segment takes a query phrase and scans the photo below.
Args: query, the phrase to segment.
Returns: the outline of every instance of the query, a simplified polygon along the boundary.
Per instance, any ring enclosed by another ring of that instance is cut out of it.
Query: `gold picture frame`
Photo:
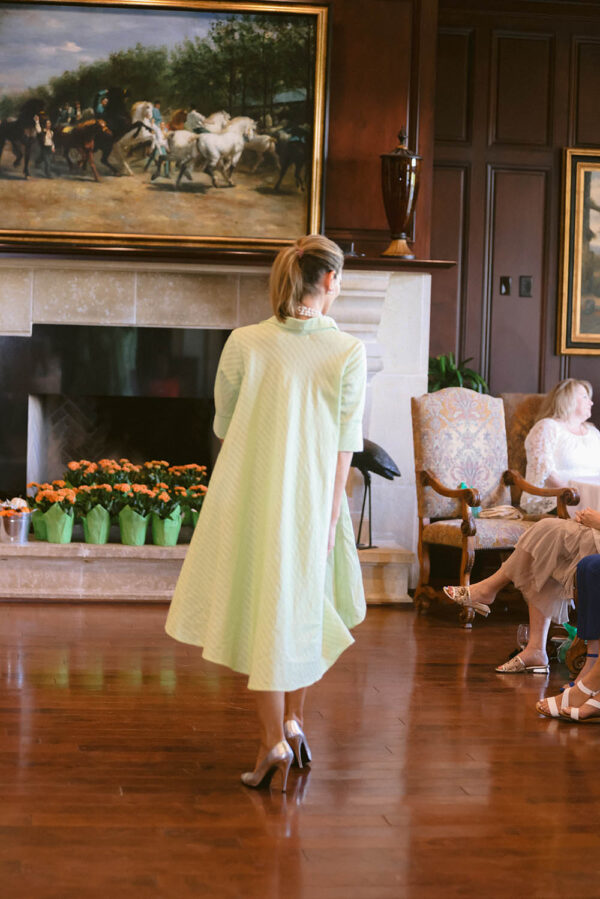
[[[558,352],[562,354],[587,355],[600,355],[600,150],[569,148],[564,150],[562,230],[558,334]]]
[[[2,248],[38,251],[120,250],[186,254],[199,250],[275,250],[302,235],[322,231],[327,108],[328,6],[301,3],[217,0],[0,0],[0,80],[6,85],[0,100],[0,198],[3,210],[0,234]]]

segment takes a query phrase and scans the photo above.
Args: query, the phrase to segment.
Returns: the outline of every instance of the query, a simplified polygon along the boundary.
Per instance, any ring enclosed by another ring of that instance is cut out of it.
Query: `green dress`
[[[327,545],[338,451],[361,451],[366,366],[364,346],[357,338],[339,331],[333,319],[323,316],[306,320],[273,318],[232,332],[223,350],[215,382],[215,434],[224,439],[166,621],[166,632],[178,641],[203,646],[203,657],[249,676],[248,688],[258,690],[291,691],[316,682],[354,640],[348,630],[364,619],[366,608],[360,568],[347,501],[344,495],[333,551],[328,555]]]

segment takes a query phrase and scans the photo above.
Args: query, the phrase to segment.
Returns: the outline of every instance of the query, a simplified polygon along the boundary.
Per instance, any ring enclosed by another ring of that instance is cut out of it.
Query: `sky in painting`
[[[23,2],[16,4],[3,4],[0,13],[0,94],[9,94],[45,84],[51,77],[106,57],[112,52],[129,48],[136,45],[173,47],[185,38],[205,37],[213,21],[221,16],[211,12],[116,9],[96,9],[91,7],[42,6]]]

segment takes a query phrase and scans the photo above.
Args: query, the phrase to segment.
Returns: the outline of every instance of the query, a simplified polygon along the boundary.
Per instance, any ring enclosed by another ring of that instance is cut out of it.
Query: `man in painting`
[[[42,159],[45,176],[50,179],[53,177],[51,166],[52,159],[55,152],[54,135],[50,119],[46,119],[43,130],[39,120],[39,116],[35,115],[34,118],[36,133],[40,142],[42,153]]]
[[[106,106],[108,105],[108,89],[102,89],[96,93],[94,100],[93,107],[95,115],[101,119],[104,115]]]

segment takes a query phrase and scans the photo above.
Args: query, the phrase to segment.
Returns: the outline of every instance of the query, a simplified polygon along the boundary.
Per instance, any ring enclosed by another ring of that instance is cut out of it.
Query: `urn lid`
[[[398,138],[399,142],[395,149],[388,153],[380,154],[380,158],[392,158],[421,159],[422,157],[410,151],[407,146],[407,135],[406,130],[403,126],[398,133]]]

